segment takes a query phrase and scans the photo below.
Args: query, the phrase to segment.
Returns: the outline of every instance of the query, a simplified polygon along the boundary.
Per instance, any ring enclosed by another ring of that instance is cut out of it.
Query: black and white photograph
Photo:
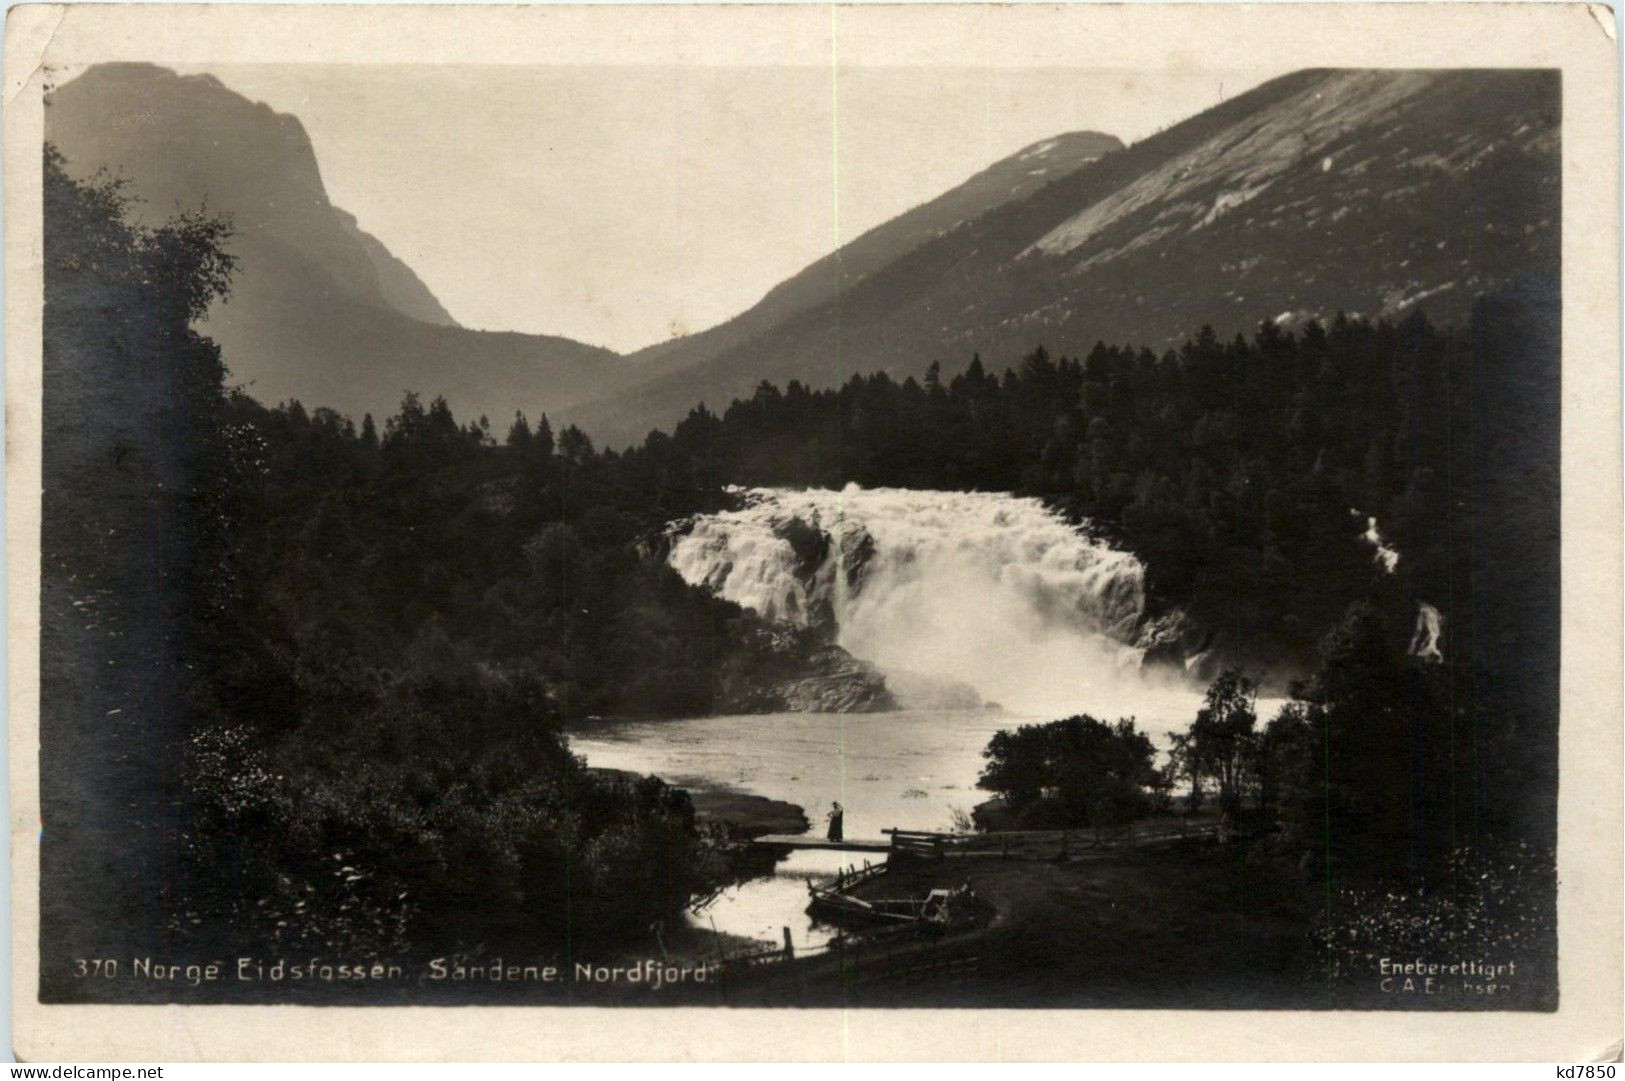
[[[1052,8],[743,8],[761,50],[706,60],[727,10],[606,9],[578,24],[515,8],[552,50],[496,63],[449,35],[437,60],[283,47],[165,48],[163,31],[7,68],[37,99],[39,126],[26,148],[8,134],[8,234],[25,194],[38,213],[37,291],[10,299],[37,319],[36,397],[7,405],[38,428],[7,486],[37,508],[37,579],[20,591],[13,531],[12,625],[37,634],[37,674],[13,685],[13,766],[38,779],[34,878],[16,997],[51,1006],[562,1007],[657,1025],[660,1008],[887,1011],[1267,1011],[1296,1011],[1546,1016],[1619,991],[1617,262],[1578,276],[1566,238],[1587,211],[1564,197],[1576,101],[1598,93],[1533,44],[1524,63],[1415,42],[1404,63],[1323,63],[1313,35],[1159,56],[1152,45],[1040,48]],[[1559,949],[1562,846],[1590,844],[1612,921]],[[1583,837],[1559,808],[1582,748],[1613,784],[1591,791],[1612,833]],[[1571,709],[1576,603],[1604,615],[1578,634],[1614,660]],[[634,58],[559,29],[588,25],[665,34]],[[976,14],[990,38],[956,59],[931,30]],[[1601,424],[1599,470],[1575,478],[1566,437]],[[1566,966],[1587,943],[1616,986],[1593,992]],[[1194,13],[1242,40],[1267,24],[1240,8]],[[1572,484],[1593,485],[1601,523],[1570,521]],[[1024,27],[1034,46],[991,58],[998,26]],[[1564,395],[1602,376],[1588,421]],[[1577,531],[1616,563],[1570,560]],[[19,695],[37,718],[37,743],[18,742]],[[1577,346],[1575,305],[1606,324]],[[1157,33],[1153,5],[1115,17]],[[1593,227],[1617,249],[1617,215]]]

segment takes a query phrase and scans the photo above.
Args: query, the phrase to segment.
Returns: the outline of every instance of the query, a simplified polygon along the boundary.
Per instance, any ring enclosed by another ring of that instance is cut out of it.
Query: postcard
[[[23,1059],[1559,1059],[1617,1058],[1621,1033],[1619,119],[1614,13],[1581,5],[1085,5],[502,6],[31,5],[12,9],[6,32],[7,480],[16,1033]]]

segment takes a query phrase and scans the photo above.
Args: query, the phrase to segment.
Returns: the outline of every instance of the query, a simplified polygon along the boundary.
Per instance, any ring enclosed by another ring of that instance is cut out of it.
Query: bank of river
[[[732,827],[738,834],[753,837],[771,834],[799,835],[809,829],[809,821],[803,808],[795,804],[750,793],[729,786],[696,780],[684,785],[677,785],[688,790],[698,820],[724,823]],[[646,773],[631,770],[601,767],[594,762],[589,765],[590,772],[629,781],[643,777]]]
[[[993,710],[907,711],[865,715],[800,713],[709,717],[679,720],[597,723],[570,731],[571,748],[592,766],[658,775],[669,783],[695,791],[757,795],[803,807],[814,828],[823,829],[824,814],[834,800],[844,805],[847,837],[881,839],[883,828],[950,829],[955,809],[967,812],[984,797],[975,787],[986,743],[996,731],[1032,720]]]
[[[570,732],[571,747],[593,766],[656,775],[695,794],[699,812],[726,820],[733,811],[751,828],[767,820],[778,820],[771,832],[823,831],[830,803],[838,801],[844,806],[846,837],[881,840],[884,828],[943,830],[952,829],[956,812],[966,813],[987,795],[975,788],[985,746],[995,732],[1033,719],[993,710],[957,711],[905,711],[868,715],[806,713],[711,717],[672,721],[600,722]],[[807,877],[824,878],[864,857],[859,853],[797,851],[778,863],[773,874],[732,887],[689,919],[696,928],[769,941],[782,941],[782,927],[789,926],[797,946],[824,942],[833,931],[805,915]],[[785,804],[804,810],[808,820],[798,829],[782,829]]]
[[[822,832],[831,802],[839,801],[845,810],[845,834],[848,839],[884,840],[884,829],[947,831],[988,794],[975,786],[984,763],[983,752],[995,732],[1054,718],[990,709],[912,710],[873,714],[784,713],[649,721],[598,721],[575,727],[569,733],[572,749],[594,767],[653,774],[694,794],[701,815],[739,822],[755,832]],[[822,943],[833,932],[805,915],[807,877],[825,878],[865,857],[859,853],[797,851],[778,863],[773,874],[731,888],[689,919],[693,928],[776,942],[787,925],[797,945]],[[1200,698],[1194,691],[1164,692],[1143,697],[1136,720],[1165,751],[1169,733],[1188,727]]]

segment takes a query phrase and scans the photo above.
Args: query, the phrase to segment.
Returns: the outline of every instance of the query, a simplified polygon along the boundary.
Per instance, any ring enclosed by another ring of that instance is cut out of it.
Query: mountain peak
[[[996,207],[1023,198],[1049,182],[1072,173],[1106,155],[1125,147],[1116,136],[1093,131],[1073,131],[1043,139],[991,164],[952,189],[859,236],[839,250],[843,272],[855,280],[872,272],[896,255],[924,241],[977,218]]]
[[[1037,159],[1046,160],[1057,159],[1090,160],[1116,150],[1123,149],[1124,145],[1116,136],[1091,130],[1066,132],[1032,143],[1004,160],[1017,162]]]
[[[1290,324],[1347,313],[1400,319],[1425,300],[1430,317],[1459,323],[1479,296],[1522,274],[1556,278],[1559,237],[1559,81],[1552,71],[1499,69],[1431,71],[1322,69],[1296,72],[1267,82],[1127,147],[1096,132],[1069,133],[1028,145],[936,199],[872,230],[777,288],[752,313],[670,348],[616,395],[588,405],[574,419],[608,440],[674,422],[701,397],[719,410],[765,381],[822,387],[880,369],[901,380],[937,361],[948,378],[975,354],[1000,367],[1040,345],[1075,356],[1099,341],[1167,350],[1209,324],[1224,337],[1273,318]]]
[[[70,175],[84,180],[103,168],[124,179],[146,208],[136,211],[158,221],[203,207],[232,221],[228,249],[239,259],[229,304],[213,306],[200,329],[220,343],[233,380],[267,403],[293,398],[353,414],[388,415],[407,389],[446,397],[461,416],[508,416],[518,407],[533,413],[560,408],[599,392],[621,363],[618,355],[554,336],[479,333],[459,327],[415,273],[328,197],[311,139],[299,119],[242,96],[212,75],[184,75],[146,62],[97,65],[52,91],[46,101],[46,138],[64,155]]]
[[[329,286],[363,302],[382,306],[427,323],[455,326],[455,321],[415,274],[329,201],[310,137],[299,119],[237,94],[213,75],[182,75],[154,64],[132,62],[95,65],[47,97],[46,134],[66,158],[70,174],[84,177],[103,167],[125,178],[157,216],[204,207],[231,216],[239,255],[254,256],[265,245],[297,250],[316,267]],[[273,259],[255,258],[245,274],[269,273],[279,264]]]
[[[1124,147],[1115,136],[1093,131],[1073,131],[1042,139],[992,164],[946,192],[862,234],[769,291],[751,310],[706,331],[656,345],[633,355],[645,376],[672,366],[699,364],[772,324],[822,305],[915,249],[1003,205],[1026,198],[1040,188]]]

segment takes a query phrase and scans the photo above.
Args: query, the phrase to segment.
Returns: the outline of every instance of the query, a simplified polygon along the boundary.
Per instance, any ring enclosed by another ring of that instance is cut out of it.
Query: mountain
[[[460,327],[414,272],[328,198],[309,136],[298,120],[240,96],[211,76],[183,76],[147,63],[99,64],[53,91],[47,99],[46,138],[64,154],[71,175],[83,179],[102,169],[125,180],[151,222],[201,208],[230,216],[235,232],[228,245],[240,264],[230,300],[211,309],[204,330],[221,343],[233,379],[267,402],[294,398],[353,414],[393,412],[406,388],[446,396],[460,417],[484,413],[499,421],[520,408],[533,415],[601,392],[623,359],[607,350],[556,337],[474,331]]]
[[[637,440],[652,426],[670,426],[700,399],[718,409],[764,380],[826,386],[872,369],[917,376],[935,361],[950,375],[978,353],[1000,367],[1042,342],[1053,352],[1083,353],[1098,340],[1166,349],[1210,324],[1226,337],[1271,318],[1289,326],[1338,312],[1399,316],[1422,304],[1434,322],[1459,322],[1479,295],[1520,274],[1558,275],[1560,82],[1556,72],[1515,70],[1311,70],[1276,79],[1133,145],[1044,178],[1040,187],[934,233],[886,262],[879,252],[821,301],[800,282],[835,274],[810,268],[762,301],[786,291],[813,304],[782,307],[676,343],[642,367],[639,379],[570,414],[601,438]]]
[[[758,304],[735,318],[706,331],[658,344],[630,355],[638,377],[647,378],[657,370],[690,368],[802,311],[829,302],[870,275],[931,240],[1003,204],[1024,198],[1044,185],[1124,146],[1116,137],[1095,132],[1072,132],[1035,143],[991,166],[938,197],[869,230],[772,289]]]

